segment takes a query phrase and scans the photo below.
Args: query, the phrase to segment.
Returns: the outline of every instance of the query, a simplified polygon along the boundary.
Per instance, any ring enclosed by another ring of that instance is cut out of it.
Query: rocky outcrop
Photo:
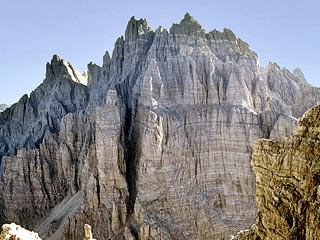
[[[256,222],[251,231],[237,239],[306,239],[308,240],[320,238],[319,222],[320,188],[320,173],[319,169],[320,151],[320,102],[317,106],[306,112],[302,119],[299,120],[297,134],[284,141],[268,140],[260,140],[256,142],[252,160],[253,168],[256,174],[257,181],[256,192],[256,197],[258,208]]]
[[[0,115],[0,152],[2,158],[0,180],[0,222],[13,221],[39,231],[41,236],[52,239],[82,239],[84,235],[83,226],[87,222],[94,228],[94,236],[99,239],[222,239],[253,224],[256,210],[255,197],[255,177],[250,164],[253,144],[257,139],[275,137],[282,139],[293,132],[297,118],[319,98],[320,90],[309,85],[300,77],[271,63],[265,69],[259,65],[257,54],[230,30],[206,32],[194,18],[187,14],[181,22],[173,25],[169,31],[161,27],[153,31],[143,19],[130,19],[124,36],[117,39],[112,56],[105,53],[102,66],[88,64],[87,85],[81,84],[81,76],[65,61],[55,56],[47,68],[46,78],[41,86]]]
[[[38,235],[38,233],[31,232],[25,229],[20,226],[13,223],[11,224],[6,224],[2,226],[2,231],[0,234],[0,240],[41,240],[41,239]]]
[[[0,104],[0,112],[2,112],[10,106],[6,104]]]

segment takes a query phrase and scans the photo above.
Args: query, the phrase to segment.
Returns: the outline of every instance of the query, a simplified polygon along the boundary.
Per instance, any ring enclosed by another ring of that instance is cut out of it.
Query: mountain
[[[0,104],[0,112],[3,112],[6,108],[10,107],[6,104]]]
[[[254,223],[257,208],[255,200],[255,176],[250,163],[254,142],[262,138],[283,139],[294,132],[297,119],[320,99],[320,89],[308,84],[299,70],[292,73],[271,62],[266,68],[259,65],[257,54],[230,30],[206,32],[192,16],[187,14],[179,24],[173,24],[169,31],[161,27],[153,31],[144,19],[131,18],[123,36],[117,39],[112,55],[106,52],[101,66],[92,63],[88,64],[87,79],[73,68],[71,64],[55,56],[47,66],[46,78],[40,86],[0,115],[0,223],[14,221],[23,226],[36,231],[45,239],[81,239],[84,234],[83,224],[91,224],[96,239],[224,239],[242,229],[246,229]]]

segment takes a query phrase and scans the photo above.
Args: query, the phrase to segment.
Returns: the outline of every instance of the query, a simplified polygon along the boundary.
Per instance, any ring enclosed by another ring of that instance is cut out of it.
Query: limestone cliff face
[[[69,64],[55,56],[47,68],[47,74],[43,84],[30,95],[0,115],[1,164],[0,187],[0,222],[15,221],[38,231],[43,238],[58,239],[80,239],[84,236],[83,226],[86,222],[93,227],[95,239],[220,239],[253,224],[256,210],[255,199],[255,177],[250,164],[253,143],[258,139],[271,137],[283,138],[293,132],[298,117],[319,99],[320,90],[307,84],[299,72],[291,73],[271,62],[265,69],[259,65],[257,54],[250,49],[247,43],[236,37],[230,30],[207,32],[187,13],[181,24],[174,24],[169,31],[160,27],[154,31],[148,26],[146,20],[130,19],[124,36],[117,39],[112,56],[105,52],[102,66],[89,63],[87,79],[83,79]]]
[[[258,210],[255,224],[251,231],[244,239],[320,239],[319,221],[320,189],[320,173],[319,169],[320,153],[320,103],[310,110],[299,120],[297,134],[291,137],[286,141],[264,140],[260,140],[256,142],[252,162],[255,173],[257,178],[256,195]]]

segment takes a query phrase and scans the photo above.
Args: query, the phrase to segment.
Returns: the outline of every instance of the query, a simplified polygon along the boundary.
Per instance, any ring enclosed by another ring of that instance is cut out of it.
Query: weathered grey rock
[[[89,95],[87,86],[78,83],[82,81],[79,73],[67,62],[54,55],[51,63],[47,63],[46,77],[41,85],[29,95],[24,95],[20,100],[5,111],[0,114],[0,162],[2,157],[8,155],[12,156],[16,154],[18,149],[23,148],[32,149],[38,147],[47,131],[54,133],[58,133],[59,131],[62,117],[69,113],[82,113],[88,104],[88,99]]]
[[[299,68],[297,68],[293,70],[293,74],[300,79],[304,81],[307,81],[301,69]]]
[[[270,139],[285,140],[288,136],[292,136],[295,133],[297,121],[297,119],[291,116],[284,116],[280,115],[274,125],[272,130],[270,134]]]
[[[48,67],[46,80],[33,94],[5,112],[20,112],[15,118],[0,114],[0,137],[4,143],[0,152],[3,156],[0,180],[0,221],[22,221],[32,219],[29,223],[34,228],[40,226],[46,219],[50,219],[45,235],[53,237],[62,232],[63,239],[80,239],[84,236],[83,225],[87,223],[93,227],[95,238],[101,239],[222,239],[253,224],[256,210],[255,197],[255,177],[250,164],[253,144],[257,139],[274,137],[282,139],[293,132],[296,118],[319,99],[320,90],[311,86],[285,69],[281,69],[273,63],[264,68],[259,65],[257,55],[249,46],[229,30],[207,32],[187,13],[180,24],[174,24],[169,32],[161,27],[153,32],[145,20],[130,19],[124,36],[117,39],[111,59],[106,52],[102,67],[89,63],[88,68],[88,87],[78,83],[79,76],[68,63],[55,56]],[[55,212],[59,203],[72,214],[74,209],[67,201],[79,193],[83,193],[83,202],[75,213],[56,221]],[[33,98],[38,101],[37,115],[25,114],[23,110]],[[54,129],[43,123],[37,132],[29,120],[34,123],[55,120]],[[10,128],[10,124],[21,128],[20,135]],[[17,122],[29,123],[20,126]],[[57,111],[63,106],[64,111]]]

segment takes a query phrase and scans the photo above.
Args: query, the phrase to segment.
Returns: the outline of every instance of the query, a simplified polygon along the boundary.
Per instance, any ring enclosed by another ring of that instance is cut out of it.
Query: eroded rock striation
[[[320,171],[319,167],[320,155],[320,103],[310,110],[299,120],[298,125],[297,134],[291,137],[287,141],[265,140],[260,140],[256,142],[252,162],[257,179],[256,194],[258,209],[256,222],[251,231],[237,239],[306,239],[308,240],[320,238],[319,219],[320,212],[319,208],[320,204]]]
[[[255,177],[250,164],[253,144],[257,139],[273,137],[281,139],[293,133],[298,118],[320,98],[320,90],[308,84],[299,72],[293,73],[271,62],[266,68],[259,66],[257,55],[248,45],[229,30],[206,32],[192,16],[187,14],[179,24],[174,24],[169,31],[161,27],[153,31],[144,19],[130,18],[124,37],[117,38],[112,55],[105,53],[102,66],[89,63],[86,79],[68,63],[55,56],[47,67],[46,79],[29,97],[25,96],[17,103],[0,115],[0,151],[1,163],[0,186],[0,223],[15,221],[36,230],[46,239],[82,239],[84,235],[83,225],[88,222],[92,227],[96,239],[222,239],[253,224],[256,210],[255,197]]]

